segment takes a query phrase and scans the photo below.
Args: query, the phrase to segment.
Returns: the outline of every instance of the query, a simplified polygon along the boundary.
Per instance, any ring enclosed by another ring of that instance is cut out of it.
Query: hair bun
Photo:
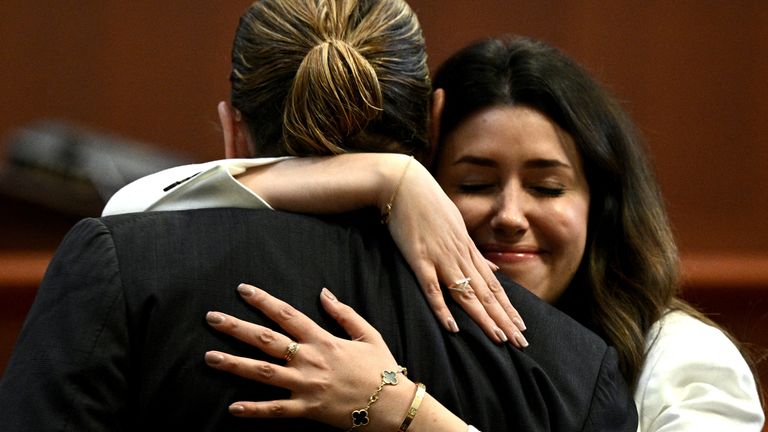
[[[376,72],[371,64],[361,54],[358,50],[345,41],[335,38],[330,38],[314,47],[307,53],[297,71],[296,76],[286,102],[284,117],[284,136],[287,146],[293,154],[336,154],[344,152],[343,145],[347,139],[355,136],[383,111],[382,91]]]

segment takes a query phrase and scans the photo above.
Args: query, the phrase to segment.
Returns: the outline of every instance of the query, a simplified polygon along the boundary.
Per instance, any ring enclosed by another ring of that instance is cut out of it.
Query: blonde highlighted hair
[[[253,4],[242,17],[235,36],[232,55],[232,105],[244,115],[255,144],[256,156],[293,154],[299,156],[336,154],[353,151],[380,151],[410,153],[419,156],[426,153],[427,145],[426,127],[430,86],[423,36],[416,16],[403,0],[263,0]]]

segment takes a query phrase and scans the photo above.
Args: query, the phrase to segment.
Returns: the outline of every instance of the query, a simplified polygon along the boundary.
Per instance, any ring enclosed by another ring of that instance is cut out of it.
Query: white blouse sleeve
[[[748,365],[736,347],[720,330],[710,326],[682,312],[669,313],[650,330],[647,341],[650,346],[635,395],[635,400],[639,413],[639,431],[646,432],[708,431],[751,432],[760,432],[764,421],[764,414],[760,403],[754,378]]]
[[[265,200],[236,180],[235,176],[243,172],[250,167],[274,163],[287,158],[259,158],[255,159],[227,159],[200,164],[186,165],[167,169],[139,179],[125,186],[112,196],[102,212],[102,216],[136,212],[179,210],[222,207],[255,208],[272,208]]]

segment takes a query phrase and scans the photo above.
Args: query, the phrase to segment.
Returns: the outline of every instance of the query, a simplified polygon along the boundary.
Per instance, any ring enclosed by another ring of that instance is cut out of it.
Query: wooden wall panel
[[[571,54],[611,88],[635,118],[647,138],[683,251],[767,252],[768,232],[763,221],[768,213],[768,120],[768,7],[762,1],[724,2],[646,2],[454,0],[411,0],[422,21],[433,67],[456,49],[477,38],[505,33],[525,34],[544,39]],[[249,1],[221,2],[88,1],[8,0],[0,4],[0,98],[0,138],[26,123],[43,118],[62,118],[184,153],[197,160],[221,157],[222,151],[216,124],[215,103],[227,95],[228,56],[234,25]]]
[[[237,20],[250,1],[179,1],[161,2],[146,0],[131,1],[99,0],[5,0],[0,7],[0,47],[1,51],[0,80],[3,86],[0,121],[0,133],[4,135],[14,128],[41,118],[55,117],[114,132],[142,141],[188,153],[199,160],[223,156],[216,127],[216,102],[228,97],[229,51]]]

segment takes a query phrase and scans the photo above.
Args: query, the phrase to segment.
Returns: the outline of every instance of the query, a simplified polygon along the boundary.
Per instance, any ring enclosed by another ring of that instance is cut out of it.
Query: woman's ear
[[[439,88],[434,90],[432,97],[430,111],[429,136],[430,150],[430,161],[434,159],[440,139],[440,125],[442,112],[444,107],[445,93],[443,89]]]
[[[222,130],[223,136],[225,154],[225,158],[247,158],[252,156],[249,133],[245,123],[242,121],[240,112],[232,107],[229,103],[223,101],[218,104],[217,109]]]

